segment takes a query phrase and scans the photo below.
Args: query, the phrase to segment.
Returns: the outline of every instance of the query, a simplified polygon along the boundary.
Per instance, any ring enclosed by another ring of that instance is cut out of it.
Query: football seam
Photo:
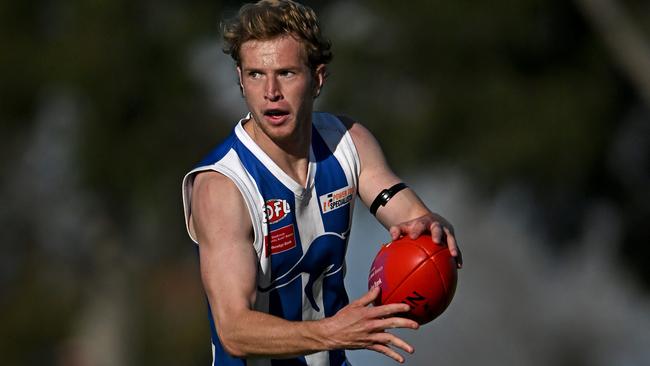
[[[396,286],[395,285],[393,290],[386,298],[386,302],[388,303],[390,299],[395,292],[411,275],[412,274],[425,264],[427,260],[431,259],[427,252],[418,245],[415,246],[420,250],[424,252],[427,257],[427,258],[423,260],[414,268],[404,276],[403,277],[402,281],[400,281]]]
[[[437,273],[438,273],[439,278],[445,292],[445,296],[448,297],[449,295],[449,291],[445,278],[442,273],[437,264],[433,258],[435,255],[430,258],[432,260]]]

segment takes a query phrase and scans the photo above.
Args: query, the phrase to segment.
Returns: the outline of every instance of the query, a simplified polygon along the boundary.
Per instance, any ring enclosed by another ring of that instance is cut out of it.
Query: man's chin
[[[262,133],[269,139],[278,144],[290,142],[294,137],[296,130],[287,124],[280,125],[278,126],[266,124],[259,127],[258,131]]]

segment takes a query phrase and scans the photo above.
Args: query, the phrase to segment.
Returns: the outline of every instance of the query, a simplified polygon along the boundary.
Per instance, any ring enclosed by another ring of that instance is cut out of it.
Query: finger
[[[455,238],[447,228],[443,228],[444,232],[445,232],[447,245],[452,256],[456,257],[458,254],[458,250]]]
[[[374,344],[372,345],[367,347],[368,350],[371,350],[382,354],[390,358],[391,358],[400,363],[404,363],[404,357],[390,348],[384,345],[380,344]]]
[[[443,232],[441,223],[436,221],[436,222],[432,223],[430,227],[431,236],[433,241],[437,244],[441,244],[442,242],[442,238]]]
[[[420,324],[413,320],[405,317],[401,315],[403,313],[397,313],[393,314],[386,315],[378,314],[368,314],[368,318],[372,318],[376,319],[369,324],[369,328],[376,332],[383,332],[388,329],[407,329],[416,330],[420,328]]]
[[[409,344],[400,338],[393,334],[388,332],[380,332],[372,335],[370,339],[376,344],[381,344],[387,346],[391,346],[402,350],[408,353],[414,353],[414,348]]]
[[[370,313],[369,316],[377,318],[384,318],[398,314],[405,313],[410,310],[410,306],[406,304],[402,303],[393,303],[391,304],[381,305],[373,308]]]
[[[361,297],[352,302],[351,305],[355,305],[363,307],[367,306],[375,301],[379,295],[381,291],[381,289],[377,286],[371,288],[368,292]]]
[[[392,226],[389,230],[391,234],[392,240],[397,240],[400,236],[404,235],[404,236],[408,235],[411,239],[415,240],[423,233],[428,229],[426,222],[421,220],[411,220],[411,221]]]
[[[371,325],[371,328],[379,332],[383,332],[388,329],[409,329],[416,330],[419,328],[419,324],[413,320],[406,318],[398,316],[395,316],[387,318],[379,319]]]
[[[456,258],[456,260],[458,268],[462,268],[462,256],[454,235],[451,232],[448,228],[444,228],[445,233],[447,237],[447,242],[449,250],[452,256]]]
[[[399,224],[394,226],[390,227],[389,231],[391,236],[391,240],[397,240],[400,236],[402,231]]]
[[[414,352],[414,348],[409,344],[400,338],[392,334],[387,332],[378,333],[383,341],[382,343],[386,345],[390,345],[396,348],[398,348],[406,352],[411,354]]]
[[[407,227],[408,233],[410,238],[414,240],[416,239],[423,233],[427,230],[427,226],[425,222],[423,221],[417,220],[413,222],[411,222],[411,225]]]
[[[453,224],[452,226],[449,222],[445,222],[447,223],[443,225],[447,228],[448,228],[449,232],[451,232],[452,235],[455,235],[455,230],[453,226]]]

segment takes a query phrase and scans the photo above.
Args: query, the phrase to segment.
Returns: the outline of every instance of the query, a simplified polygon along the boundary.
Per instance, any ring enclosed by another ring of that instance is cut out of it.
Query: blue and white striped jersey
[[[204,159],[200,165],[186,175],[183,181],[183,196],[186,224],[191,212],[190,204],[194,177],[200,172],[211,170],[219,172],[232,180],[241,192],[250,214],[254,232],[254,246],[259,261],[258,290],[255,309],[293,321],[322,319],[333,315],[349,302],[344,286],[345,256],[351,226],[360,166],[359,159],[350,134],[338,118],[330,114],[315,112],[312,118],[313,126],[308,177],[305,187],[296,182],[285,173],[261,150],[244,130],[242,124],[250,115],[240,121],[230,136]],[[321,352],[297,358],[277,360],[262,359],[244,360],[231,357],[223,350],[210,313],[213,349],[213,365],[225,366],[230,365],[304,365],[335,366],[348,365],[344,351]]]

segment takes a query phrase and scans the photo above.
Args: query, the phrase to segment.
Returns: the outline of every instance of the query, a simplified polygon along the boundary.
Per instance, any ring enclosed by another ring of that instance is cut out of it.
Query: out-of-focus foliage
[[[11,268],[2,271],[0,364],[7,365],[56,364],[56,360],[70,358],[67,344],[89,300],[88,288],[96,287],[99,294],[103,289],[101,283],[109,269],[127,274],[125,289],[130,316],[124,341],[136,364],[205,364],[209,348],[195,353],[196,346],[207,342],[205,314],[196,312],[196,305],[202,298],[194,252],[183,231],[180,199],[180,177],[208,146],[195,143],[197,136],[213,135],[213,141],[222,136],[224,127],[206,112],[206,98],[188,75],[189,48],[199,37],[216,37],[222,4],[217,2],[177,1],[21,1],[2,2],[0,13],[2,52],[0,59],[0,147],[2,170],[8,173],[24,159],[48,160],[48,156],[24,157],[24,150],[38,124],[39,110],[49,96],[64,93],[71,96],[79,111],[78,136],[74,139],[72,169],[83,191],[78,194],[89,196],[98,208],[102,228],[86,242],[83,233],[88,227],[78,227],[79,236],[65,248],[46,249],[48,245],[33,237],[38,224],[32,215],[50,202],[36,199],[34,207],[20,208],[18,212],[2,212],[2,262],[11,262]],[[11,176],[3,173],[3,196],[10,193]],[[25,176],[25,195],[34,195],[34,184]],[[190,260],[165,266],[179,255]],[[63,250],[73,253],[64,257],[75,259],[71,262],[58,257]],[[97,226],[92,215],[84,225]],[[4,204],[7,211],[20,204]],[[106,236],[111,238],[100,242],[95,239]],[[56,143],[58,136],[48,136]]]
[[[208,364],[208,332],[195,252],[184,231],[180,198],[180,177],[229,130],[232,123],[211,107],[211,99],[190,71],[195,44],[209,40],[218,49],[218,21],[232,14],[241,3],[233,1],[23,1],[0,2],[0,155],[2,207],[0,241],[0,363],[4,365],[66,365],[81,357],[75,349],[85,346],[83,336],[94,331],[88,318],[101,317],[103,303],[122,310],[122,323],[105,320],[107,329],[115,327],[127,364],[189,365]],[[647,124],[648,114],[628,80],[623,77],[604,46],[572,2],[531,0],[511,1],[382,1],[307,2],[320,12],[325,30],[333,41],[335,58],[319,108],[352,116],[372,128],[395,168],[400,173],[451,165],[466,172],[489,195],[502,185],[516,182],[537,193],[540,219],[552,240],[573,236],[589,200],[604,197],[616,202],[624,220],[625,248],[648,284],[648,235],[641,225],[648,212],[647,194],[609,165],[615,139],[633,119]],[[650,40],[650,11],[643,1],[628,1],[636,20]],[[69,110],[75,123],[44,128],[58,110]],[[631,161],[631,169],[645,170],[635,182],[648,178],[643,161]],[[69,229],[52,229],[61,220]]]
[[[353,3],[343,2],[331,9],[335,56],[327,99],[327,105],[344,113],[353,110],[356,118],[369,125],[383,145],[393,166],[398,169],[424,171],[443,164],[461,167],[474,177],[484,192],[491,192],[506,183],[519,182],[535,192],[540,206],[539,219],[546,224],[547,240],[559,244],[576,234],[589,200],[599,196],[618,201],[624,218],[626,261],[631,261],[649,284],[650,278],[646,259],[650,256],[646,243],[650,240],[642,222],[650,213],[648,166],[648,137],[648,108],[607,49],[606,44],[589,26],[583,15],[573,2],[532,0],[520,2],[416,1],[403,2]],[[646,42],[650,42],[648,3],[627,2],[621,6],[633,16]],[[627,133],[638,134],[634,141],[621,142]],[[629,173],[622,173],[620,167],[627,167]]]
[[[625,96],[620,81],[613,72],[604,49],[588,30],[570,2],[527,1],[514,5],[508,1],[485,2],[411,1],[385,3],[372,8],[377,23],[376,30],[358,43],[340,47],[346,32],[339,34],[337,59],[353,60],[345,75],[336,76],[336,64],[333,79],[355,93],[339,94],[332,103],[344,110],[361,110],[388,150],[399,152],[391,156],[396,165],[421,165],[423,160],[434,165],[447,160],[471,168],[489,185],[498,184],[515,176],[546,187],[583,185],[589,179],[588,172],[597,163],[616,119],[616,112]]]

